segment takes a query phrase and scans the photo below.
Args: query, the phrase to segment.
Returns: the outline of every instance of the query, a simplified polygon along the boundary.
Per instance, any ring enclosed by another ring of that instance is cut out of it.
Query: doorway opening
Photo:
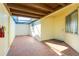
[[[41,38],[41,25],[40,20],[33,22],[30,24],[31,32],[32,36],[37,39],[40,40]]]

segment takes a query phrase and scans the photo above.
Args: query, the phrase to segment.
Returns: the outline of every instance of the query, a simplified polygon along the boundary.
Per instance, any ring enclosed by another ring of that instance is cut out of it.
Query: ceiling
[[[39,19],[47,15],[60,9],[70,4],[68,3],[7,3],[7,5],[10,11],[13,16],[21,16],[25,17],[38,18]]]

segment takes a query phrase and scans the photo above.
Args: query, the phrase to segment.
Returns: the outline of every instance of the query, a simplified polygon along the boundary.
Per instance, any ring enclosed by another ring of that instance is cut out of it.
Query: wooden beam
[[[58,3],[58,5],[62,5],[60,6],[64,7],[67,5],[65,3]]]
[[[15,11],[10,13],[16,14],[28,16],[33,17],[41,17],[43,16],[39,16],[30,14],[23,13],[21,12],[17,12]]]
[[[22,3],[22,5],[28,6],[34,8],[39,9],[37,10],[42,10],[43,12],[47,11],[45,12],[49,12],[53,11],[51,8],[46,5],[46,3],[41,3],[43,4],[39,3],[26,3],[28,4]]]
[[[27,14],[29,15],[42,17],[45,15],[41,15],[30,13],[26,12],[13,9],[10,9],[10,12],[12,13],[16,13]]]
[[[48,13],[44,13],[37,10],[25,7],[19,4],[14,4],[8,3],[10,4],[7,4],[9,8],[15,9],[18,10],[27,12],[36,14],[41,15],[46,15]]]
[[[70,4],[66,3],[68,4],[64,3],[57,3],[58,5],[59,6],[55,7],[54,11],[55,9],[55,11],[60,9]]]
[[[42,17],[31,16],[23,14],[16,13],[12,13],[13,16],[17,16],[26,17],[34,18],[38,18],[38,19]]]
[[[62,8],[62,6],[58,5],[58,6],[54,8],[54,11],[56,11]]]
[[[54,11],[54,8],[58,6],[58,4],[54,3],[46,3],[46,5]]]

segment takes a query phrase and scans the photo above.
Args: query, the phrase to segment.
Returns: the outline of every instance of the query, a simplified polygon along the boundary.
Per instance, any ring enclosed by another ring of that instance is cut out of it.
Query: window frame
[[[66,16],[66,20],[65,20],[65,32],[67,32],[67,33],[75,33],[75,34],[78,34],[78,9],[77,9],[68,15]],[[75,21],[76,23],[75,23],[77,25],[75,28],[77,27],[77,31],[76,30],[75,31],[71,31],[71,29],[74,29],[74,28],[71,28],[71,24],[70,24],[72,21],[71,17],[74,13],[77,12],[77,15],[76,14],[77,18],[76,21]],[[67,21],[70,21],[70,23],[69,24],[67,23]],[[68,24],[70,28],[68,29]],[[68,18],[70,19],[68,20]],[[70,30],[70,31],[69,31]]]

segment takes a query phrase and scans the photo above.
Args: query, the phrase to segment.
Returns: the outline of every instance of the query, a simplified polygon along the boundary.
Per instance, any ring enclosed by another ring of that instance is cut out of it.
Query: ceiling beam
[[[19,4],[14,4],[8,3],[10,4],[7,4],[9,8],[15,9],[18,10],[27,12],[37,14],[42,15],[46,15],[48,13],[44,13],[40,11],[33,9],[26,7],[23,6]]]
[[[23,12],[25,11],[20,11],[12,9],[10,9],[11,13],[16,13],[23,14],[31,16],[35,16],[42,17],[45,15],[40,15],[29,13]]]
[[[19,15],[23,15],[27,17],[29,16],[30,17],[37,17],[35,18],[39,17],[38,18],[42,16],[38,16],[26,14],[14,12],[11,13],[13,14],[17,14],[19,17]]]
[[[58,5],[59,6],[55,7],[54,11],[56,11],[62,8],[62,6]]]
[[[25,14],[17,13],[12,13],[13,16],[17,16],[26,17],[34,18],[38,18],[38,19],[42,17],[37,16],[33,16]]]
[[[57,3],[57,4],[62,6],[63,7],[67,6],[66,5],[65,3]]]
[[[24,3],[21,4],[27,6],[31,7],[44,11],[49,12],[54,11],[49,7],[45,4],[47,3],[41,3],[43,4],[39,3],[30,3],[24,4],[26,3],[22,4]]]
[[[58,6],[56,3],[46,3],[46,5],[54,11],[54,8]]]

